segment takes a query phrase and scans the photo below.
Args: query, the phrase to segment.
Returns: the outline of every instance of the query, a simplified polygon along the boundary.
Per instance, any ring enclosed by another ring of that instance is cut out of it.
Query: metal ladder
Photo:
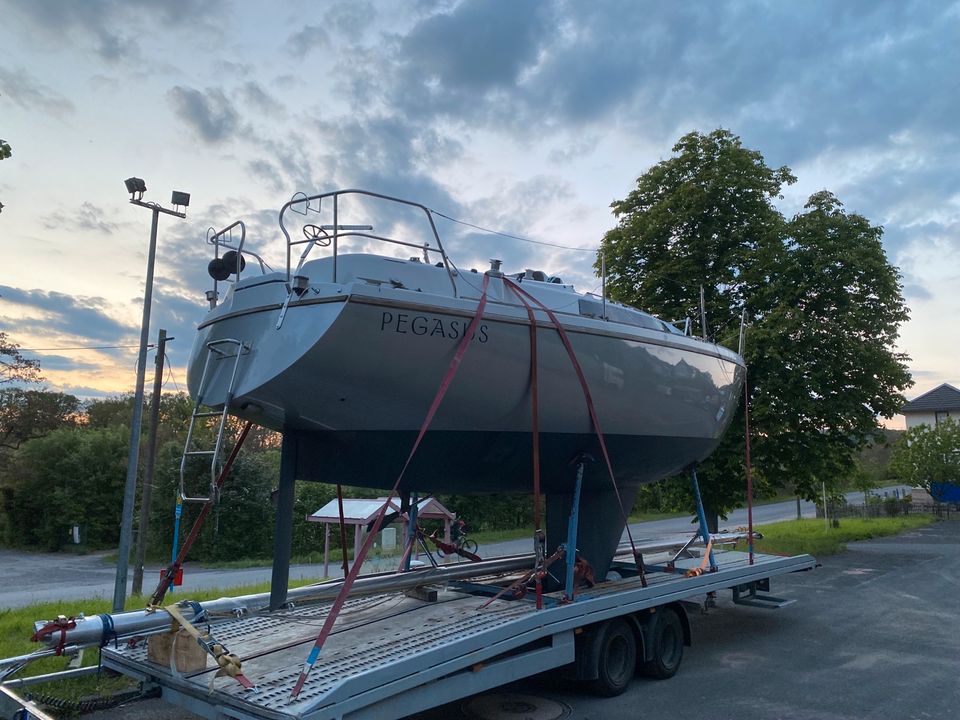
[[[232,400],[241,357],[249,352],[249,346],[241,340],[229,338],[207,342],[207,355],[198,389],[196,401],[189,425],[180,467],[179,501],[184,502],[206,503],[217,499],[216,481],[222,466],[221,457],[223,437],[230,404]],[[206,385],[216,373],[211,371],[214,359],[219,360],[230,357],[230,353],[220,346],[236,346],[236,352],[226,393],[221,411],[201,409],[211,405],[205,401]],[[208,496],[189,496],[186,491],[186,470],[189,457],[210,456],[210,490]],[[214,447],[210,449],[192,449],[194,431],[198,418],[220,417],[218,425]]]

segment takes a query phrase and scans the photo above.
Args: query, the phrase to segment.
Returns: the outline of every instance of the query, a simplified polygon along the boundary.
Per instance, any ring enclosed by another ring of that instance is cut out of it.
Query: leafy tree
[[[20,345],[12,341],[6,333],[0,331],[0,385],[5,385],[16,382],[23,383],[36,383],[43,381],[38,361],[26,358],[20,353]]]
[[[87,545],[94,548],[115,546],[118,540],[128,438],[121,428],[92,429],[80,428],[61,428],[46,436],[27,441],[13,457],[4,490],[4,509],[7,520],[8,543],[55,551],[68,542],[70,528],[75,524],[80,525]]]
[[[121,396],[97,399],[91,401],[85,406],[86,423],[90,428],[129,427],[133,417],[133,394],[126,394]]]
[[[784,185],[796,181],[788,168],[769,169],[760,153],[743,147],[738,137],[723,129],[707,134],[689,133],[673,147],[675,155],[645,172],[627,198],[612,205],[618,224],[604,236],[600,251],[606,256],[609,293],[616,299],[650,310],[665,319],[698,318],[699,294],[703,286],[708,326],[705,333],[728,347],[736,347],[740,314],[745,311],[752,320],[746,342],[755,482],[763,493],[776,486],[792,485],[800,495],[813,498],[820,483],[850,474],[854,454],[877,430],[875,415],[892,416],[903,401],[900,391],[911,383],[902,356],[891,350],[900,323],[907,318],[896,270],[888,264],[880,243],[882,231],[857,214],[845,214],[839,201],[828,192],[814,194],[803,212],[787,222],[773,204]],[[719,448],[698,471],[705,504],[714,518],[740,503],[744,494],[744,421],[742,404]],[[676,487],[690,485],[685,477]]]
[[[922,487],[928,491],[934,499],[938,499],[938,492],[944,484],[960,485],[960,424],[950,417],[933,427],[925,424],[907,430],[895,446],[891,461],[891,468],[900,478],[916,487]]]
[[[80,404],[77,397],[63,393],[35,390],[25,390],[18,388],[0,388],[0,449],[15,450],[26,440],[43,436],[60,427],[76,425]]]

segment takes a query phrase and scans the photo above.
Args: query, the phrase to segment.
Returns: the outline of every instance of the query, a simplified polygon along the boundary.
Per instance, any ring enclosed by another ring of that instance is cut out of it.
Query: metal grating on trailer
[[[446,697],[450,699],[573,661],[573,632],[580,627],[636,611],[815,566],[811,556],[784,557],[757,554],[751,566],[746,553],[730,551],[716,554],[719,570],[685,579],[683,570],[700,564],[700,558],[677,559],[675,572],[654,571],[647,575],[647,588],[635,576],[600,584],[579,594],[576,602],[550,606],[538,612],[530,594],[524,600],[497,600],[481,611],[485,598],[442,589],[434,603],[395,592],[348,600],[298,699],[291,703],[291,692],[311,646],[332,604],[328,601],[252,617],[228,619],[213,628],[213,635],[243,659],[244,674],[257,685],[258,692],[245,691],[233,678],[217,677],[215,668],[186,675],[172,673],[169,667],[147,662],[145,645],[104,649],[104,664],[124,672],[155,680],[170,699],[210,718],[304,718],[379,717],[401,695],[408,713],[417,701],[422,709]]]
[[[258,687],[256,694],[245,690],[229,677],[214,678],[216,667],[189,674],[174,674],[169,667],[148,662],[145,642],[133,648],[121,647],[105,650],[105,655],[119,665],[132,667],[189,692],[191,688],[207,693],[212,686],[222,703],[227,695],[237,706],[251,705],[276,711],[296,717],[304,709],[324,700],[346,682],[378,670],[378,682],[385,682],[409,672],[411,660],[485,635],[491,630],[536,611],[530,604],[498,601],[482,612],[477,612],[482,600],[462,593],[446,592],[434,603],[393,593],[348,600],[297,702],[290,703],[290,694],[307,654],[329,610],[330,602],[253,617],[227,620],[213,627],[213,636],[242,658],[244,672]],[[413,622],[402,622],[402,616],[416,612]]]

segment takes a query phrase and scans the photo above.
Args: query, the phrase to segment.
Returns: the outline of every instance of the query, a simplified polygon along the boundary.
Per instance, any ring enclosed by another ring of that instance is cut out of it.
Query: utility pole
[[[132,587],[132,595],[142,594],[145,557],[154,474],[160,399],[165,356],[165,346],[168,341],[166,330],[161,329],[158,336],[154,383],[151,403],[150,426],[145,459],[144,477],[141,492],[141,504]]]

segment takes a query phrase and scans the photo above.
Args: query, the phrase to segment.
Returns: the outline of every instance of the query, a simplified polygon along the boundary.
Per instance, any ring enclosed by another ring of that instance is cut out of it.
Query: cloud
[[[61,371],[68,372],[91,371],[99,370],[102,366],[98,363],[85,360],[80,356],[71,357],[60,355],[55,355],[40,353],[29,353],[30,357],[38,361],[43,371]],[[89,352],[84,354],[89,357]]]
[[[933,299],[934,295],[929,290],[923,286],[915,283],[906,283],[903,288],[903,294],[908,304],[912,302],[919,301],[921,302]]]
[[[331,44],[329,33],[322,26],[312,25],[306,25],[296,32],[290,35],[286,44],[287,51],[295,58],[301,60],[309,53],[314,50],[328,50]]]
[[[476,0],[466,0],[448,12],[440,12],[424,18],[405,35],[394,38],[394,42],[386,46],[387,57],[383,57],[383,70],[388,72],[390,102],[412,117],[425,118],[438,113],[465,120],[473,107],[474,118],[488,121],[496,99],[505,99],[507,111],[524,92],[519,86],[523,73],[536,63],[541,44],[548,33],[549,6],[538,3],[516,3],[507,14],[501,6]]]
[[[237,133],[239,126],[239,116],[231,101],[225,96],[222,90],[215,88],[208,88],[202,92],[195,89],[181,86],[174,86],[167,94],[175,113],[203,140],[211,144],[218,143],[231,138]]]
[[[255,81],[248,81],[243,84],[240,90],[241,97],[249,104],[253,105],[261,112],[272,115],[281,115],[284,111],[284,106],[278,99],[263,89],[260,84]]]
[[[39,316],[31,316],[14,320],[10,318],[2,318],[3,324],[16,324],[24,334],[53,334],[74,337],[84,337],[95,343],[103,342],[114,343],[127,339],[136,329],[112,319],[104,310],[109,305],[103,298],[79,297],[53,291],[25,290],[8,286],[0,286],[0,300],[39,312]]]
[[[149,0],[84,0],[80,2],[64,2],[60,0],[8,0],[7,6],[18,13],[33,25],[35,29],[56,39],[57,43],[75,43],[91,39],[95,44],[95,50],[102,59],[112,62],[137,60],[141,55],[135,38],[142,32],[155,31],[157,25],[179,27],[207,33],[215,32],[218,26],[214,20],[222,10],[222,0],[172,0],[159,4]]]
[[[0,94],[6,99],[28,111],[39,111],[61,118],[75,111],[75,106],[70,100],[59,93],[45,86],[28,71],[20,66],[14,71],[0,66]]]
[[[117,231],[118,225],[106,219],[106,212],[91,202],[84,202],[79,208],[70,213],[59,211],[52,213],[46,218],[41,221],[46,228],[50,229],[61,230],[66,227],[109,235]]]

